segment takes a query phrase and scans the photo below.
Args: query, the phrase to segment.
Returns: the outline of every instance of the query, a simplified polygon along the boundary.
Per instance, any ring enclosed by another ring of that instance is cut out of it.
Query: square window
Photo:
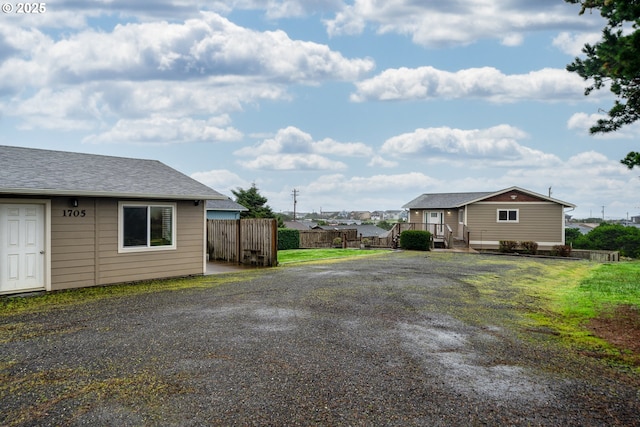
[[[120,220],[119,241],[119,251],[135,251],[146,250],[175,249],[175,205],[155,205],[139,203],[133,203],[129,204],[121,203],[119,205]]]
[[[519,222],[519,210],[517,209],[512,210],[506,209],[498,209],[497,214],[497,221],[500,222]]]

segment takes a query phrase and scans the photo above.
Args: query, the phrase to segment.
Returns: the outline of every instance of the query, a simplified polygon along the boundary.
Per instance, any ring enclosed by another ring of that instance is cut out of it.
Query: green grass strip
[[[389,250],[385,249],[380,250],[374,249],[370,250],[350,249],[341,249],[327,248],[325,249],[305,249],[283,250],[278,251],[278,261],[279,265],[312,261],[317,261],[335,259],[346,258],[363,257],[389,253]]]

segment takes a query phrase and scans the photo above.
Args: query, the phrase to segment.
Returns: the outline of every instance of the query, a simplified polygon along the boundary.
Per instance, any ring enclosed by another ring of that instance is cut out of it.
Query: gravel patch
[[[523,316],[515,307],[493,304],[462,279],[482,272],[499,275],[519,262],[483,262],[485,256],[462,254],[449,255],[394,252],[389,255],[323,264],[305,264],[251,272],[245,279],[224,284],[224,275],[209,277],[213,286],[104,299],[38,313],[0,317],[0,426],[90,426],[310,425],[337,426],[566,425],[585,426],[640,425],[640,389],[638,376],[581,354],[571,354],[559,347],[554,334],[523,334],[516,321]]]

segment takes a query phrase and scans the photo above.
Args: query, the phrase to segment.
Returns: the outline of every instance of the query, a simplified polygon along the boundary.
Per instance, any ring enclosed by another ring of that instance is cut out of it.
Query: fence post
[[[237,240],[236,249],[236,263],[241,264],[243,260],[241,255],[243,250],[242,245],[242,241],[241,236],[242,238],[241,225],[241,219],[237,219],[239,220],[236,220],[236,236]]]
[[[271,246],[271,256],[269,262],[269,266],[277,266],[278,262],[277,263],[278,243],[278,223],[276,219],[273,218],[271,226],[272,231]]]

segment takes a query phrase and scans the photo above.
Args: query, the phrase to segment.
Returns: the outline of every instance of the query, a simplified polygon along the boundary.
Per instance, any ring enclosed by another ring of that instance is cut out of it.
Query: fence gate
[[[207,251],[211,262],[215,260],[257,266],[277,266],[277,221],[273,219],[242,219],[240,220],[207,220]]]

